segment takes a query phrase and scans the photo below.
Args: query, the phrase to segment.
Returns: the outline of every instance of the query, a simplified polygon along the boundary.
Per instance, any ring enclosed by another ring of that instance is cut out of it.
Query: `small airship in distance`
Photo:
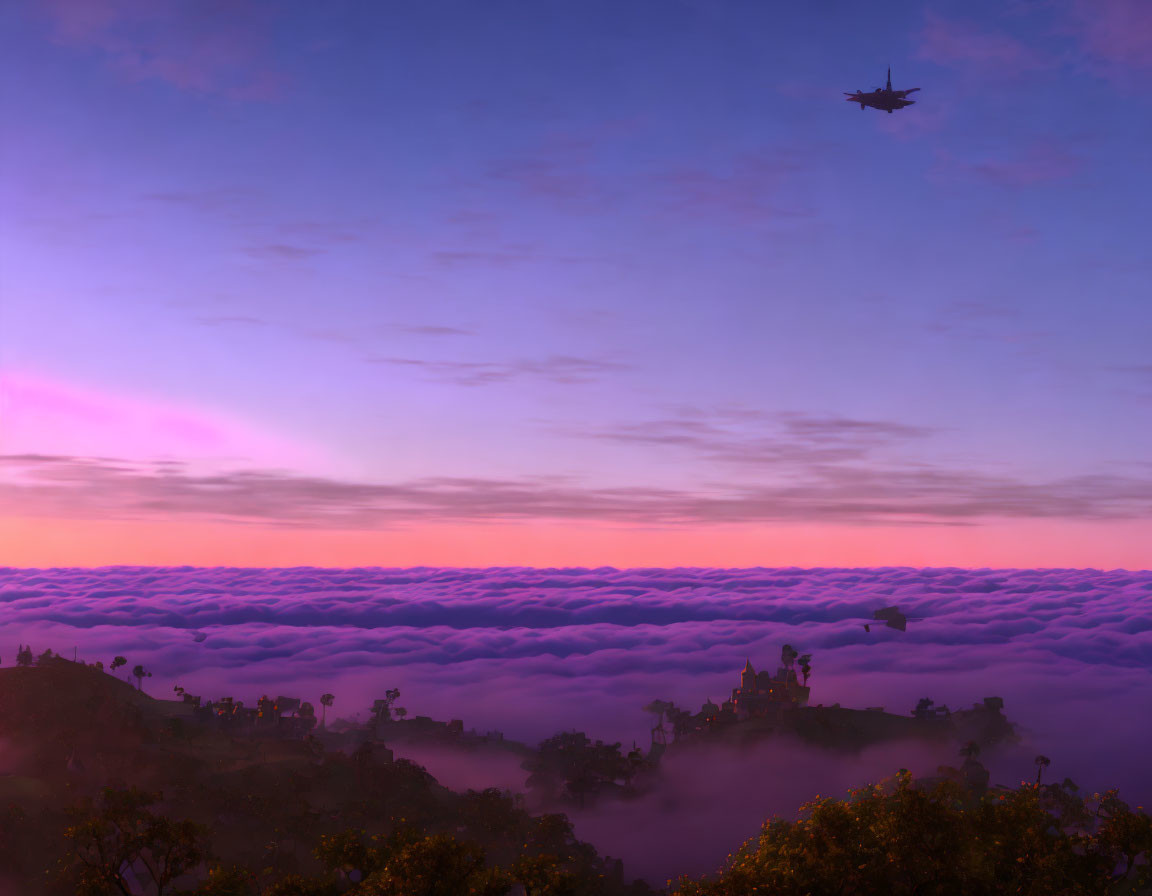
[[[873,618],[875,621],[882,622],[888,627],[902,631],[906,631],[907,627],[908,617],[901,612],[896,606],[891,606],[874,611]],[[870,631],[872,623],[864,624],[865,631]]]
[[[893,90],[891,80],[891,70],[889,66],[886,87],[869,92],[857,91],[853,93],[844,92],[848,101],[859,103],[862,112],[866,106],[885,111],[890,114],[895,110],[911,105],[916,102],[905,98],[911,93],[921,89],[917,87],[901,90]]]

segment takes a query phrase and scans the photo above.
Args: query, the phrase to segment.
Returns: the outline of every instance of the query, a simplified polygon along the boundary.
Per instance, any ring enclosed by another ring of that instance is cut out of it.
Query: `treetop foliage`
[[[905,770],[886,782],[853,790],[847,800],[819,798],[804,805],[799,820],[769,819],[758,837],[737,850],[719,877],[700,880],[681,879],[674,888],[675,896],[821,896],[825,894],[890,894],[894,896],[997,896],[1008,893],[1024,896],[1085,896],[1152,893],[1152,818],[1122,802],[1115,791],[1083,798],[1069,781],[1045,787],[1026,784],[1015,790],[993,790],[980,797],[958,782],[942,780],[930,789],[918,788]]]

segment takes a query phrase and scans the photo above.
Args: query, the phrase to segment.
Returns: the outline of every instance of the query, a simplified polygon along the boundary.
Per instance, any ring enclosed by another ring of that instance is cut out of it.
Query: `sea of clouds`
[[[19,642],[106,664],[118,653],[154,672],[144,687],[157,696],[170,695],[175,684],[210,699],[229,694],[248,703],[264,693],[300,696],[315,703],[324,691],[337,695],[329,717],[365,716],[373,699],[398,686],[409,714],[463,719],[466,727],[533,741],[572,727],[612,742],[647,744],[651,720],[641,708],[656,697],[691,708],[727,697],[745,661],[775,670],[784,642],[812,656],[812,702],[908,713],[921,696],[960,709],[993,694],[1004,698],[1006,715],[1024,728],[1025,744],[986,756],[995,782],[1014,783],[1034,773],[1030,758],[1040,751],[1053,759],[1049,774],[1091,789],[1117,785],[1134,803],[1152,804],[1152,769],[1145,759],[1152,743],[1152,572],[1073,570],[850,569],[223,569],[118,567],[102,569],[0,569],[0,663],[11,665]],[[684,870],[704,871],[728,850],[771,812],[784,812],[815,792],[834,795],[905,766],[926,772],[954,759],[907,744],[872,752],[851,762],[809,752],[804,767],[765,756],[712,757],[670,772],[682,783],[673,790],[689,812],[669,814],[655,805],[649,818],[696,819],[710,835]],[[577,830],[652,876],[679,871],[659,861],[660,831],[616,812],[577,815]],[[517,775],[507,762],[465,768],[446,757],[428,756],[427,765],[450,784],[507,786]],[[875,609],[896,604],[909,618],[907,632],[863,624]],[[638,842],[613,851],[620,830],[651,831],[651,856]],[[730,802],[720,825],[704,809]]]

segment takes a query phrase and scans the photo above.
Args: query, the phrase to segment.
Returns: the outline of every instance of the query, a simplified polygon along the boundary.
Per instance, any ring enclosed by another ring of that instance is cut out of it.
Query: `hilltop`
[[[808,685],[811,655],[801,655],[787,644],[782,648],[781,664],[774,674],[766,669],[758,673],[748,660],[730,697],[718,705],[709,700],[694,714],[664,700],[655,700],[645,708],[656,715],[652,753],[657,759],[668,745],[667,721],[674,739],[672,746],[692,742],[720,743],[729,746],[750,746],[776,735],[789,735],[808,745],[845,753],[856,753],[875,744],[900,740],[972,743],[982,747],[1016,739],[1015,727],[1003,714],[1003,699],[993,696],[955,712],[924,697],[908,715],[893,714],[880,707],[857,709],[809,704],[811,689]]]
[[[291,726],[266,737],[198,723],[192,702],[158,700],[96,667],[47,656],[34,666],[0,669],[0,731],[4,731],[6,767],[0,777],[0,875],[27,896],[44,892],[44,871],[58,868],[66,828],[79,819],[108,812],[108,786],[137,806],[136,814],[145,819],[154,811],[201,826],[204,847],[216,864],[261,869],[271,879],[291,873],[323,874],[327,866],[314,853],[325,837],[390,837],[406,844],[413,836],[452,836],[491,864],[510,867],[533,856],[545,856],[566,874],[595,882],[594,891],[608,895],[625,893],[622,866],[577,840],[564,816],[531,816],[514,795],[493,790],[460,794],[443,787],[419,765],[393,757],[387,748],[362,745],[350,757]],[[152,811],[131,793],[156,793],[158,801]]]

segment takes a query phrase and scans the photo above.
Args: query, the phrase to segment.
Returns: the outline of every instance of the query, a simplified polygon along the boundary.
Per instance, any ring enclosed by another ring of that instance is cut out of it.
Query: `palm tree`
[[[785,644],[782,649],[781,656],[781,660],[782,664],[787,671],[791,669],[799,653],[789,644]]]
[[[659,744],[666,745],[666,732],[664,728],[665,714],[675,706],[668,701],[654,700],[643,708],[645,712],[653,713],[656,717],[656,723],[651,730],[653,745]]]
[[[1044,769],[1051,764],[1051,760],[1047,757],[1039,754],[1035,759],[1035,764],[1037,765],[1038,771],[1036,785],[1038,787],[1040,786],[1042,773]]]
[[[798,661],[803,679],[803,685],[807,687],[807,682],[810,676],[810,671],[811,655],[807,654],[799,657]]]
[[[321,696],[320,701],[322,705],[322,714],[321,727],[325,727],[326,715],[326,709],[334,703],[334,695],[330,693],[326,693]]]
[[[137,664],[134,668],[132,674],[138,681],[138,690],[142,691],[142,682],[143,678],[152,676],[152,673],[145,671],[144,667],[140,664]]]

